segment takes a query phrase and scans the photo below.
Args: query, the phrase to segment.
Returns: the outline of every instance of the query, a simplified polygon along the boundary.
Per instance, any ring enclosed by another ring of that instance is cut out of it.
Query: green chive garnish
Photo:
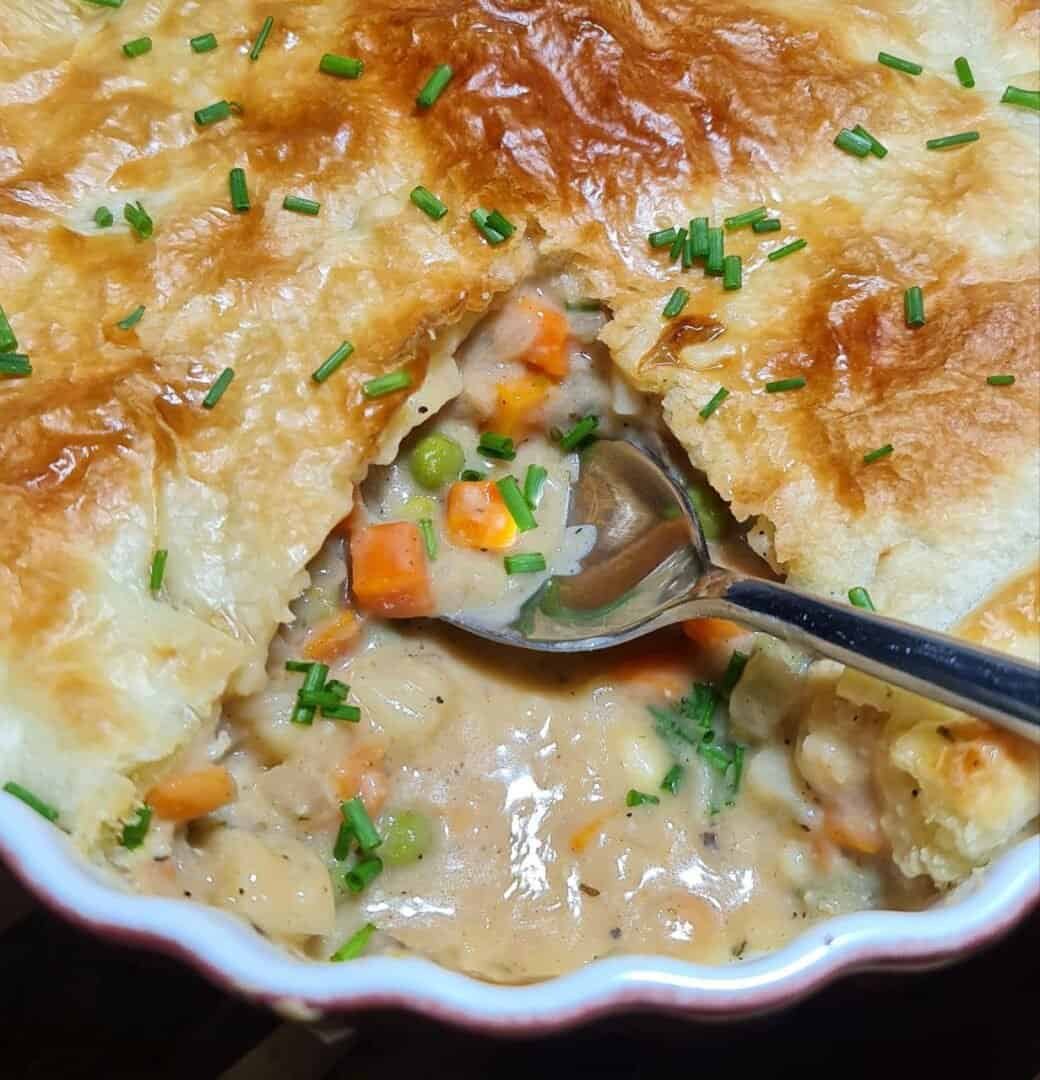
[[[355,959],[362,955],[367,946],[370,939],[377,928],[373,923],[366,923],[347,940],[330,958],[330,962],[341,962]]]
[[[876,609],[866,588],[862,587],[856,587],[849,590],[848,594],[848,598],[851,604],[855,607],[870,611],[875,611]]]
[[[668,770],[663,779],[660,786],[661,790],[668,791],[672,796],[676,795],[680,787],[684,772],[683,767],[679,764],[675,764]]]
[[[355,351],[352,342],[344,341],[312,374],[312,380],[320,384],[327,380],[345,361]]]
[[[114,222],[114,218],[109,208],[102,206],[97,208],[93,216],[93,220],[98,228],[108,228],[112,226]]]
[[[765,385],[765,389],[767,393],[779,393],[799,390],[805,387],[807,380],[803,377],[794,377],[785,379],[772,381]]]
[[[798,238],[768,253],[767,258],[770,261],[776,261],[802,249],[807,246],[807,241],[803,238]]]
[[[548,473],[544,467],[536,464],[530,464],[525,475],[523,491],[525,500],[532,510],[536,509],[541,500]]]
[[[852,129],[852,133],[868,141],[870,145],[870,152],[879,159],[888,155],[888,149],[868,131],[858,124]]]
[[[116,324],[119,329],[126,331],[130,330],[139,323],[145,312],[145,308],[143,305],[136,308]]]
[[[933,139],[926,140],[926,148],[933,150],[940,150],[978,141],[980,137],[979,131],[968,131],[952,135]]]
[[[906,326],[911,327],[919,327],[925,324],[926,320],[924,311],[923,292],[921,287],[915,286],[904,290],[904,311]]]
[[[250,60],[255,62],[259,57],[267,41],[273,26],[274,21],[273,17],[268,16],[264,21],[260,31],[250,51],[249,56]]]
[[[580,420],[571,430],[561,436],[560,441],[560,446],[563,451],[568,452],[578,449],[593,433],[598,426],[598,416],[588,415]]]
[[[364,383],[362,389],[364,396],[371,399],[383,397],[407,388],[412,385],[412,377],[406,369],[391,373],[375,378]]]
[[[363,62],[359,59],[330,53],[326,53],[321,58],[319,65],[319,70],[324,73],[343,78],[356,79],[362,75],[364,68]]]
[[[477,470],[467,469],[460,472],[460,480],[464,482],[483,482],[487,475]]]
[[[692,266],[694,261],[693,248],[693,240],[692,236],[687,229],[683,229],[683,240],[681,256],[682,256],[682,269],[688,269]]]
[[[423,541],[426,553],[428,557],[431,561],[436,559],[438,552],[438,542],[434,526],[432,520],[428,518],[419,519],[418,525]]]
[[[168,549],[158,549],[154,553],[149,576],[149,589],[154,594],[159,592],[162,588],[168,557]]]
[[[764,219],[767,215],[767,211],[766,207],[762,206],[724,219],[723,223],[726,230],[732,231],[748,225],[752,225],[757,221]]]
[[[224,120],[231,116],[233,110],[230,102],[222,99],[196,111],[194,117],[196,124],[201,127],[210,125]]]
[[[87,0],[87,2],[95,6],[101,7],[105,7],[113,9],[117,9],[123,7],[124,0]]]
[[[725,255],[723,262],[723,284],[725,290],[739,290],[742,286],[742,261],[740,255]]]
[[[569,311],[580,312],[600,312],[603,308],[603,303],[599,298],[583,297],[565,301],[565,309]]]
[[[32,375],[32,367],[28,356],[23,354],[12,353],[0,355],[0,377],[26,377]]]
[[[888,456],[893,453],[894,449],[893,444],[887,444],[868,453],[863,456],[863,460],[864,464],[871,464],[880,460]]]
[[[430,108],[437,100],[448,84],[454,74],[451,65],[443,64],[436,67],[427,80],[417,97],[416,102],[420,109]]]
[[[634,807],[646,804],[653,805],[657,805],[661,802],[658,796],[644,793],[635,789],[631,789],[626,793],[625,804],[629,807]]]
[[[519,531],[525,532],[535,528],[537,523],[515,477],[507,476],[496,481],[496,485]]]
[[[538,572],[544,571],[547,567],[545,556],[541,553],[526,553],[514,555],[508,555],[504,557],[505,572],[509,575]]]
[[[3,790],[24,802],[42,816],[53,823],[59,818],[59,811],[39,798],[27,789],[16,782],[10,781],[3,785]]]
[[[690,218],[689,231],[691,238],[692,253],[694,258],[707,258],[709,252],[708,239],[709,221],[707,217]]]
[[[360,798],[356,797],[341,804],[341,813],[345,822],[351,827],[361,850],[367,854],[382,844],[382,839],[377,831],[368,814],[363,802]]]
[[[723,227],[710,227],[708,231],[708,249],[705,266],[706,273],[710,276],[722,276],[723,272],[725,239]]]
[[[245,171],[237,167],[230,170],[229,177],[229,183],[230,197],[233,210],[237,213],[242,213],[250,210],[250,202]]]
[[[343,820],[339,827],[333,851],[333,857],[339,861],[343,861],[348,857],[354,837],[352,828]]]
[[[975,79],[968,60],[963,56],[955,59],[954,66],[955,71],[961,86],[965,88],[974,88],[976,84]]]
[[[203,400],[202,404],[204,408],[209,409],[214,408],[221,398],[234,378],[234,370],[229,367],[224,369],[212,385]]]
[[[135,850],[142,845],[149,829],[153,809],[146,805],[142,805],[138,810],[135,816],[131,821],[124,824],[121,837],[121,845],[128,850]]]
[[[1005,89],[1000,102],[1029,108],[1040,111],[1040,90],[1028,90],[1010,85]]]
[[[699,416],[704,420],[708,419],[730,395],[730,391],[724,387],[720,387],[712,397],[699,411]]]
[[[720,692],[724,695],[729,695],[738,683],[749,660],[749,656],[736,649],[731,655],[719,686]]]
[[[150,37],[146,36],[141,37],[127,42],[122,45],[122,50],[127,57],[131,58],[135,58],[150,52],[152,48],[152,41]]]
[[[381,873],[383,868],[383,862],[377,857],[371,856],[361,859],[345,876],[345,881],[351,892],[357,894],[363,891],[371,881]]]
[[[904,73],[916,76],[921,74],[923,70],[922,66],[915,62],[906,60],[884,52],[879,52],[877,59],[879,63]]]
[[[305,673],[309,672],[314,665],[314,662],[309,661],[287,660],[285,663],[285,670],[291,672]]]
[[[755,222],[752,226],[753,232],[758,234],[779,231],[781,227],[781,222],[779,218],[768,218]]]
[[[496,232],[508,239],[516,232],[516,226],[512,223],[498,210],[494,209],[487,217],[486,224]]]
[[[490,216],[489,212],[479,207],[470,212],[469,217],[478,231],[488,244],[495,246],[502,243],[506,240],[506,235],[498,231],[489,224]]]
[[[495,459],[511,461],[516,457],[514,439],[492,432],[483,432],[480,437],[478,444],[478,453]]]
[[[1010,374],[997,374],[988,376],[986,381],[989,386],[1009,386],[1014,385],[1016,377]]]
[[[123,210],[124,217],[138,237],[145,239],[150,238],[154,231],[154,223],[139,201],[125,204]]]
[[[312,725],[316,707],[305,705],[302,700],[303,695],[319,692],[323,689],[328,673],[328,666],[324,664],[315,662],[310,664],[307,668],[303,682],[290,717],[292,723],[305,726]]]
[[[349,692],[349,686],[343,683],[339,680],[333,679],[325,683],[324,690],[331,694],[340,701],[344,700],[347,696]]]
[[[211,32],[191,38],[189,44],[193,52],[200,54],[215,50],[218,45],[217,37]]]
[[[16,349],[18,344],[16,336],[6,314],[0,305],[0,354],[12,352]]]
[[[672,318],[680,314],[686,305],[689,299],[689,292],[682,287],[678,287],[673,291],[662,312],[663,317],[668,318]]]
[[[440,220],[447,212],[447,208],[444,203],[423,186],[416,186],[410,193],[410,201],[433,220]]]
[[[655,248],[671,247],[675,239],[677,230],[673,227],[651,232],[648,236],[649,245]]]
[[[358,706],[339,704],[337,705],[327,705],[322,707],[322,714],[325,718],[353,723],[360,723],[361,711]]]
[[[286,195],[283,200],[283,208],[289,211],[302,214],[309,216],[316,216],[319,214],[321,205],[319,202],[306,198],[293,195]]]
[[[680,228],[676,233],[669,251],[669,259],[673,261],[680,257],[684,249],[687,232],[686,228]]]
[[[871,151],[871,144],[868,139],[848,129],[842,129],[834,140],[834,145],[846,152],[860,158],[866,157]]]

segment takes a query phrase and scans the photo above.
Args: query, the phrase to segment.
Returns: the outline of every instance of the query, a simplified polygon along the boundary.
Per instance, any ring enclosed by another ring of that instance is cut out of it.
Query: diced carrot
[[[630,687],[636,687],[657,696],[662,696],[669,700],[677,700],[690,690],[692,672],[688,661],[675,651],[655,651],[634,656],[620,662],[614,670],[614,678]]]
[[[538,414],[546,399],[551,383],[545,376],[531,373],[512,380],[497,383],[495,411],[491,423],[492,431],[516,439],[524,437],[530,428],[537,424]]]
[[[745,628],[731,621],[715,618],[700,618],[685,621],[681,624],[683,631],[690,640],[702,647],[713,647],[727,643],[736,638],[746,636],[748,632]]]
[[[503,550],[511,546],[517,537],[517,527],[496,485],[490,481],[461,481],[453,484],[448,493],[446,511],[447,532],[452,542],[460,546],[479,549]]]
[[[604,823],[608,820],[610,815],[603,815],[592,820],[579,828],[572,834],[569,844],[570,850],[576,854],[581,854],[601,830]]]
[[[356,644],[360,635],[361,622],[354,611],[348,609],[339,613],[320,625],[304,644],[302,651],[307,659],[328,662],[342,656]]]
[[[157,784],[147,793],[145,801],[160,818],[177,822],[188,821],[208,814],[231,801],[235,794],[234,780],[227,769],[219,765],[212,765],[190,773],[184,773],[168,777]]]
[[[569,370],[569,359],[566,346],[569,333],[569,327],[565,313],[558,308],[541,299],[530,296],[523,296],[516,301],[517,305],[535,320],[536,332],[522,359],[531,366],[538,368],[557,379],[565,378]]]
[[[883,847],[883,836],[880,825],[876,818],[866,814],[857,814],[839,809],[827,812],[824,826],[827,837],[840,848],[870,855],[877,854]]]
[[[351,568],[351,588],[360,609],[389,618],[410,618],[432,614],[434,606],[424,545],[418,525],[410,522],[392,522],[365,526],[352,532],[350,542]]]
[[[351,750],[335,770],[334,785],[337,794],[342,800],[360,796],[369,814],[376,814],[385,802],[389,789],[389,782],[383,764],[384,750],[381,746],[363,744]]]

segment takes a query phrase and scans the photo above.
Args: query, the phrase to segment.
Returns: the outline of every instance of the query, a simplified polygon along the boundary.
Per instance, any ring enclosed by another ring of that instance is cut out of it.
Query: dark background
[[[400,1013],[330,1019],[315,1028],[295,1024],[229,997],[175,960],[97,940],[67,925],[33,903],[0,871],[6,928],[0,935],[0,1078],[19,1078],[205,1078],[226,1075],[232,1080],[295,1080],[446,1077],[452,1080],[540,1080],[550,1076],[676,1080],[730,1080],[734,1077],[916,1078],[978,1077],[987,1080],[1033,1080],[1040,1072],[1040,912],[983,953],[954,966],[926,974],[857,976],[845,979],[790,1011],[738,1024],[706,1026],[645,1016],[613,1018],[563,1035],[526,1040],[501,1040],[450,1029]]]

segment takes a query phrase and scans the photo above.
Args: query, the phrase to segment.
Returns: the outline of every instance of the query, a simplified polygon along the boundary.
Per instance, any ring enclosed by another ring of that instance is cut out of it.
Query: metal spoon
[[[571,523],[596,527],[596,542],[577,575],[551,578],[525,606],[521,616],[509,627],[492,629],[458,612],[445,620],[465,630],[503,644],[542,651],[575,652],[608,648],[682,620],[706,616],[728,618],[783,639],[900,687],[993,722],[1040,742],[1040,667],[891,618],[814,596],[780,583],[739,574],[713,565],[698,521],[683,487],[652,453],[627,441],[599,440],[584,452],[570,512]]]

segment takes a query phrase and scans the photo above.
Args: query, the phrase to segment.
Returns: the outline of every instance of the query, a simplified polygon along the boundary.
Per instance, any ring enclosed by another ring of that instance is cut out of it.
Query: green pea
[[[433,839],[433,830],[429,819],[416,811],[402,810],[388,813],[381,819],[378,830],[384,839],[379,851],[381,857],[388,865],[404,865],[417,861],[429,848]]]
[[[687,492],[701,525],[706,540],[717,540],[722,538],[728,530],[731,519],[727,505],[711,487],[704,483],[687,486]]]
[[[423,487],[429,490],[436,490],[457,477],[465,462],[464,452],[459,444],[448,436],[439,433],[435,433],[421,438],[412,451],[409,462],[411,472],[416,481]]]

